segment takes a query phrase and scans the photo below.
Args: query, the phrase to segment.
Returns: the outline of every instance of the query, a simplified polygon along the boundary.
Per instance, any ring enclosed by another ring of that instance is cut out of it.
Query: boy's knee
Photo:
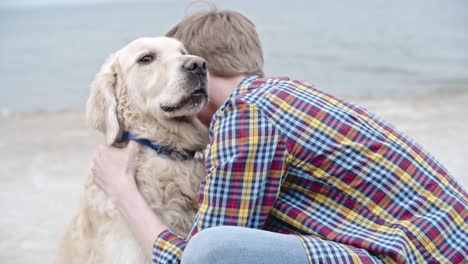
[[[230,232],[229,227],[219,226],[221,227],[214,227],[200,231],[189,241],[184,251],[182,258],[182,264],[189,264],[224,263],[229,252],[236,248],[235,242],[239,240],[231,238],[233,232]]]

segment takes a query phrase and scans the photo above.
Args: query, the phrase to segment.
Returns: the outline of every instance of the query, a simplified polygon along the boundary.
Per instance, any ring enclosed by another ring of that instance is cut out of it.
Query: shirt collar
[[[251,83],[260,78],[260,76],[256,75],[249,75],[244,78],[233,91],[223,104],[217,110],[212,117],[210,125],[210,132],[212,128],[212,127],[220,112],[222,112],[225,107],[226,103],[227,102],[238,95],[243,93],[249,89]]]
[[[230,98],[234,97],[248,90],[249,87],[252,82],[260,78],[260,76],[256,75],[249,75],[244,78],[234,90],[229,97]]]

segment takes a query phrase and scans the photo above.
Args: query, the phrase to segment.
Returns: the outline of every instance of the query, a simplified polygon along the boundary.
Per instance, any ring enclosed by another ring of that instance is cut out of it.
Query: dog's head
[[[163,37],[156,38],[141,38],[132,42],[122,49],[111,55],[101,68],[91,86],[91,93],[87,103],[87,120],[91,126],[105,133],[107,143],[112,145],[122,132],[122,120],[118,117],[125,116],[125,112],[131,109],[141,115],[146,115],[156,119],[173,119],[196,115],[207,102],[206,81],[206,62],[201,58],[196,56],[188,55],[182,44],[174,39]]]

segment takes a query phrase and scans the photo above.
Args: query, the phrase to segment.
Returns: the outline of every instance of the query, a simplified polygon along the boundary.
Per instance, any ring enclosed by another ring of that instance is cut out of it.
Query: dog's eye
[[[138,61],[138,62],[143,64],[147,64],[151,63],[154,59],[154,55],[145,55],[141,57]]]

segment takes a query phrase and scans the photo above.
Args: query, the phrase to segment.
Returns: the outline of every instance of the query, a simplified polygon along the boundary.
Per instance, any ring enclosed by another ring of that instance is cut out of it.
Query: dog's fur
[[[87,120],[90,125],[104,133],[107,144],[120,145],[116,142],[125,130],[140,138],[182,149],[204,149],[208,141],[208,132],[195,116],[207,101],[206,92],[206,73],[196,74],[185,69],[183,65],[189,60],[203,60],[198,57],[187,55],[181,43],[173,39],[161,37],[159,38],[143,38],[136,40],[112,55],[104,64],[91,85],[91,93],[87,103]],[[97,263],[101,264],[146,263],[150,261],[132,234],[125,221],[113,205],[110,199],[93,183],[91,174],[84,185],[79,212],[67,229],[59,245],[58,263]],[[175,160],[159,155],[150,148],[140,147],[136,177],[138,188],[148,204],[170,229],[183,236],[187,236],[197,209],[197,199],[201,178],[205,175],[204,170],[203,158],[191,160]],[[151,63],[143,63],[138,59],[148,54],[155,58]],[[194,97],[194,90],[198,90],[198,94]]]

